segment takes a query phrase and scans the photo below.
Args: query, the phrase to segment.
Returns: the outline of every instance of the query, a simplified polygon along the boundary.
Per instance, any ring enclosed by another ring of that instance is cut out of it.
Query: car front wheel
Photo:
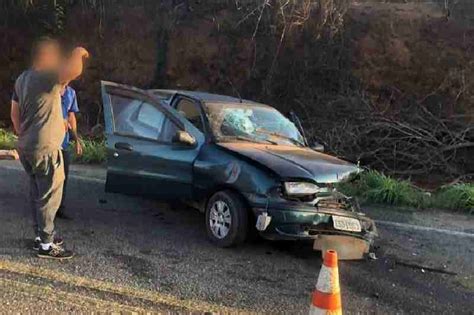
[[[206,208],[206,226],[208,236],[213,243],[221,247],[228,247],[240,244],[245,241],[247,234],[248,213],[244,203],[239,195],[230,191],[222,191],[214,194],[210,199]]]

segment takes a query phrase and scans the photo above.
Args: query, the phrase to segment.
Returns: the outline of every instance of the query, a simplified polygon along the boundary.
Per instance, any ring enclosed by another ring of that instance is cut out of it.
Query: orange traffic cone
[[[315,290],[312,295],[312,301],[310,309],[310,315],[329,314],[342,314],[342,310],[341,301],[339,281],[338,264],[337,252],[333,250],[327,250],[324,255],[324,261],[321,269],[319,275]]]

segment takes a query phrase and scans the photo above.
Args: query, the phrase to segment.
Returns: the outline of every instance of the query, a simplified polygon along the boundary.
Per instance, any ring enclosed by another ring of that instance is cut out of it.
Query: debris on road
[[[330,249],[332,249],[338,252],[338,258],[341,260],[358,260],[363,259],[364,255],[369,252],[370,244],[368,241],[358,238],[352,236],[338,235],[319,235],[315,240],[313,245],[313,249],[322,251],[323,253]]]
[[[398,260],[396,260],[395,263],[397,265],[408,267],[416,269],[420,269],[422,273],[425,273],[427,271],[438,273],[446,274],[451,275],[457,275],[457,273],[455,272],[449,271],[445,269],[437,268],[430,267],[417,264],[413,263],[406,262]]]

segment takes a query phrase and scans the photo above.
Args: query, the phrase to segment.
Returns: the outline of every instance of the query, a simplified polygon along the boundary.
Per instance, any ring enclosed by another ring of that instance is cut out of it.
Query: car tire
[[[231,191],[221,191],[214,194],[209,200],[206,207],[206,228],[208,236],[211,242],[220,247],[230,247],[238,245],[242,243],[246,240],[248,229],[248,210],[242,198],[237,194]],[[221,216],[221,220],[216,218],[216,210],[218,211],[219,207],[223,208],[222,212],[225,216]],[[230,223],[224,221],[228,220],[230,216]],[[228,233],[222,233],[226,231]]]

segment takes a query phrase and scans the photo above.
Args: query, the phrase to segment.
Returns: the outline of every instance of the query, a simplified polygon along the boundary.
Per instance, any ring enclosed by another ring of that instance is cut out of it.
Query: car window
[[[203,120],[202,121],[201,111],[198,105],[194,102],[190,100],[186,99],[181,99],[178,103],[176,107],[177,111],[181,114],[189,121],[199,130],[202,132],[204,131]]]
[[[154,105],[140,100],[121,96],[111,95],[111,101],[114,120],[114,128],[115,132],[122,135],[126,135],[156,140],[158,139],[164,123],[165,117],[161,110]]]

